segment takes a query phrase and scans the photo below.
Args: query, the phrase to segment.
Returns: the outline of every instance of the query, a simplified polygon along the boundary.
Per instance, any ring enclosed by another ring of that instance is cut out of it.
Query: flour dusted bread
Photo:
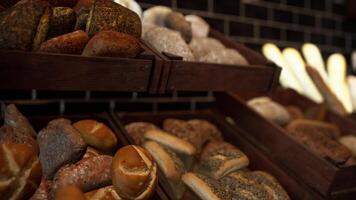
[[[209,33],[210,27],[208,23],[205,20],[200,17],[196,15],[186,15],[185,18],[187,21],[191,23],[191,25],[192,33],[193,37],[207,37]]]
[[[126,125],[125,124],[125,129],[127,133],[131,138],[134,142],[135,144],[139,145],[143,144],[144,140],[145,140],[144,136],[145,132],[149,131],[150,130],[158,130],[159,128],[155,125],[151,123],[145,122],[133,122]]]
[[[192,38],[192,34],[191,23],[185,19],[184,15],[180,13],[172,11],[173,12],[168,13],[165,19],[165,25],[166,27],[179,32],[186,43],[188,43],[190,42]]]

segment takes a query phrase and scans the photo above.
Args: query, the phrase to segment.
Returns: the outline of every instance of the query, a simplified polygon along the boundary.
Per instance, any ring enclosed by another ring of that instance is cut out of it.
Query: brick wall
[[[145,9],[155,5],[165,5],[186,13],[193,13],[204,17],[210,24],[214,28],[237,41],[241,42],[254,49],[259,51],[264,42],[273,42],[282,47],[289,46],[299,48],[303,42],[312,42],[321,47],[324,57],[334,52],[341,52],[348,56],[352,49],[356,47],[356,34],[344,30],[344,16],[345,2],[341,0],[137,0]],[[210,107],[214,99],[210,92],[179,92],[164,95],[154,96],[143,93],[121,93],[80,91],[68,92],[34,91],[0,91],[0,100],[3,108],[6,103],[16,103],[25,114],[31,115],[52,114],[64,114],[109,111],[151,111],[179,109],[189,110]]]

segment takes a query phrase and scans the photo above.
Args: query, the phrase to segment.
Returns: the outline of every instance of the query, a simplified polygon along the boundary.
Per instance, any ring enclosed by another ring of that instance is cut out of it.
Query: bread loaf
[[[237,65],[248,65],[248,63],[246,59],[237,51],[234,49],[225,48],[221,50],[216,50],[216,49],[211,51],[207,54],[203,56],[196,60],[200,62],[214,63],[218,64]]]
[[[76,31],[71,33],[70,33],[56,37],[53,38],[48,40],[43,43],[42,44],[39,50],[41,52],[53,53],[74,54],[81,54],[83,50],[89,39],[88,35],[85,32],[81,31]]]
[[[89,16],[89,13],[85,12],[82,13],[77,15],[77,18],[76,23],[74,29],[74,30],[78,31],[79,30],[85,31],[86,30],[86,26],[87,20]]]
[[[289,114],[291,119],[291,121],[292,121],[296,119],[300,119],[304,118],[304,114],[303,113],[298,107],[294,106],[286,106],[285,108]]]
[[[202,152],[200,160],[200,167],[205,174],[213,178],[218,179],[232,172],[236,171],[249,165],[249,160],[245,154],[235,147],[227,143],[223,142],[211,142],[206,146]]]
[[[108,186],[95,190],[85,193],[86,200],[122,200],[122,199],[116,192],[113,187],[114,186]]]
[[[141,51],[141,47],[138,39],[128,34],[111,31],[101,31],[96,34],[86,45],[82,54],[84,56],[100,56],[119,57],[135,58]]]
[[[193,119],[186,122],[197,132],[201,132],[200,133],[202,136],[203,140],[203,144],[207,143],[205,142],[216,141],[222,141],[223,139],[222,134],[218,128],[213,124],[208,121],[199,119]]]
[[[143,143],[145,139],[143,134],[149,130],[158,130],[159,128],[155,125],[151,123],[143,122],[135,122],[125,125],[125,129],[130,138],[134,141],[135,144],[139,145],[143,144]]]
[[[72,8],[73,7],[77,4],[78,0],[48,0],[48,1],[52,6],[57,7],[68,7]]]
[[[111,184],[111,172],[112,156],[103,155],[87,158],[81,160],[75,164],[63,166],[56,174],[53,180],[53,187],[51,192],[51,196],[55,196],[59,189],[72,185],[76,186],[84,192],[86,192],[100,188]]]
[[[31,197],[34,193],[39,185],[41,180],[41,166],[36,152],[30,147],[24,144],[8,143],[0,143],[0,170],[1,174],[0,179],[0,187],[1,199],[12,199],[16,200],[27,199]]]
[[[76,22],[76,14],[73,9],[66,7],[54,7],[53,10],[49,28],[47,36],[48,39],[61,35],[68,33],[73,32]]]
[[[144,149],[138,146],[130,145],[124,147],[117,151],[114,157],[112,165],[112,170],[113,176],[112,181],[114,188],[118,195],[124,199],[135,199],[140,200],[149,199],[153,195],[158,180],[157,177],[157,168],[155,163],[151,155]]]
[[[143,12],[143,24],[151,24],[159,26],[164,26],[165,20],[168,14],[172,12],[172,9],[168,7],[164,6],[155,6],[148,9]]]
[[[79,131],[81,136],[87,144],[97,149],[98,149],[109,152],[115,149],[117,145],[117,140],[116,136],[111,129],[104,124],[97,121],[88,119],[89,120],[82,120],[77,122],[73,124],[73,127]]]
[[[85,155],[84,153],[83,159],[86,158],[93,157],[101,155],[100,154],[98,151],[93,148],[89,147],[88,146]]]
[[[57,193],[56,192],[55,200],[86,200],[86,199],[83,192],[77,187],[73,185],[71,185],[59,189]]]
[[[225,46],[218,40],[213,38],[199,37],[195,37],[197,38],[193,38],[189,44],[189,46],[192,51],[194,55],[196,60],[200,60],[200,59],[208,54],[212,51],[219,51],[225,49]]]
[[[198,37],[196,38],[202,37],[204,37],[203,38],[208,36],[210,30],[210,26],[209,25],[205,20],[200,17],[196,15],[186,15],[185,18],[185,20],[191,23],[191,25],[192,33],[193,37]]]
[[[73,8],[77,14],[80,14],[84,11],[90,11],[90,10],[94,3],[94,0],[78,0],[78,1],[74,8]]]
[[[353,156],[356,156],[356,136],[352,135],[345,135],[347,136],[343,136],[338,139],[339,142],[345,146],[352,152]]]
[[[180,14],[182,13],[174,12],[170,12],[166,17],[165,21],[165,25],[166,27],[177,31],[181,34],[183,39],[189,44],[192,38],[192,34],[191,23],[185,19],[184,15]]]
[[[143,145],[145,149],[147,149],[153,157],[157,164],[159,168],[163,173],[163,174],[167,180],[173,193],[173,196],[177,199],[181,199],[185,191],[185,187],[181,180],[181,177],[186,170],[186,168],[183,163],[177,155],[172,151],[157,143],[153,141],[146,141]]]
[[[7,49],[26,50],[28,51],[34,49],[35,51],[42,41],[46,38],[46,34],[48,29],[49,19],[50,8],[48,4],[44,1],[38,0],[26,1],[28,0],[22,0],[17,4],[1,13],[0,18],[1,23],[0,30],[0,49]]]
[[[51,180],[58,169],[67,164],[75,163],[77,161],[81,159],[85,152],[86,148],[86,144],[82,138],[77,130],[71,126],[71,121],[64,119],[56,119],[49,122],[46,128],[42,129],[39,133],[37,140],[40,148],[40,158],[43,170],[44,177]]]
[[[129,9],[124,7],[119,4],[114,3],[113,1],[101,0],[96,0],[93,5],[89,16],[86,31],[90,36],[92,36],[101,31],[115,31],[125,33],[137,38],[141,38],[141,34],[142,28],[141,21],[138,15],[134,12]]]
[[[50,199],[50,195],[49,195],[51,187],[51,181],[47,180],[46,179],[42,177],[40,184],[36,191],[33,195],[29,200],[48,200]]]
[[[248,106],[249,106],[258,113],[265,118],[271,121],[283,126],[290,122],[291,118],[291,117],[288,112],[283,106],[278,103],[273,101],[268,97],[259,97],[251,99],[247,102]]]
[[[297,141],[304,145],[309,149],[316,154],[320,156],[329,158],[333,163],[341,164],[347,161],[351,156],[351,152],[345,147],[336,141],[330,138],[330,134],[329,136],[328,133],[325,133],[325,129],[321,129],[317,122],[315,126],[311,126],[314,122],[313,121],[299,120],[301,119],[292,121],[287,127],[287,133],[293,138]]]

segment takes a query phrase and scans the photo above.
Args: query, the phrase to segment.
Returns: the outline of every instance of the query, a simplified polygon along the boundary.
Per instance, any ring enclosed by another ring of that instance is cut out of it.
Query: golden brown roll
[[[113,187],[114,186],[107,186],[96,190],[85,193],[86,200],[122,200],[122,199],[116,192]]]
[[[209,176],[214,177],[212,178],[218,179],[230,173],[245,167],[249,166],[249,160],[245,154],[241,151],[235,147],[225,142],[212,142],[207,144],[205,148],[203,149],[200,160],[200,167],[202,171]]]
[[[87,149],[83,157],[83,159],[86,158],[93,157],[101,155],[101,153],[98,153],[100,152],[91,147],[87,147]]]
[[[184,173],[186,169],[183,163],[176,154],[172,151],[157,143],[153,141],[146,141],[143,145],[145,149],[146,149],[150,152],[157,164],[159,168],[160,169],[170,185],[172,191],[177,199],[181,199],[184,193],[185,189],[184,185],[181,180],[181,177],[183,173]]]
[[[77,187],[73,185],[70,185],[59,189],[57,193],[56,192],[55,200],[86,200],[86,199],[83,192]]]
[[[163,129],[169,133],[170,133],[180,138],[189,142],[194,145],[197,150],[197,152],[200,152],[204,141],[203,136],[201,132],[197,131],[189,124],[185,121],[177,119],[165,119],[163,125]]]
[[[116,57],[133,58],[139,55],[141,51],[141,47],[138,39],[128,34],[118,32],[114,31],[101,31],[96,34],[87,44],[84,49],[82,55],[85,56],[99,56]]]
[[[249,106],[258,113],[265,118],[271,121],[283,126],[290,122],[291,118],[291,117],[288,112],[283,106],[276,102],[271,100],[269,97],[258,97],[253,99],[252,99],[247,102],[248,106]]]
[[[232,198],[231,193],[230,193],[224,189],[222,185],[219,184],[217,180],[212,179],[203,175],[189,172],[187,173],[186,173],[182,176],[182,180],[186,186],[190,188],[196,195],[200,197],[201,200],[231,200]]]
[[[86,143],[91,146],[100,150],[106,151],[110,151],[116,148],[117,144],[117,138],[116,136],[111,129],[104,124],[97,121],[95,120],[88,119],[84,120],[81,120],[73,124],[73,127],[77,129],[80,133],[80,134]]]
[[[328,157],[332,161],[339,164],[347,161],[351,156],[351,152],[345,147],[332,138],[332,134],[327,132],[325,126],[321,126],[319,122],[308,120],[304,120],[298,119],[290,123],[286,128],[287,129],[286,133],[288,134],[297,141],[306,146],[309,150],[322,157]]]
[[[113,160],[112,167],[112,182],[115,190],[119,196],[125,199],[135,199],[140,200],[149,199],[154,193],[158,178],[157,177],[157,169],[156,164],[153,159],[149,152],[141,147],[132,145],[128,145],[118,150],[115,155]]]
[[[111,172],[112,156],[102,155],[83,159],[76,163],[71,165],[67,165],[61,168],[56,174],[53,180],[53,186],[51,192],[51,196],[54,197],[59,190],[64,187],[72,185],[76,186],[84,192],[86,192],[110,185],[112,177]]]
[[[206,120],[197,119],[193,119],[186,122],[197,132],[200,132],[202,136],[204,143],[212,141],[222,141],[223,139],[222,134],[218,128],[213,124]]]
[[[125,129],[130,138],[134,141],[135,144],[139,145],[143,144],[145,140],[144,135],[148,130],[159,130],[159,128],[155,125],[151,123],[145,122],[135,122],[125,125]]]
[[[34,193],[39,185],[41,180],[41,165],[38,158],[37,153],[30,147],[24,144],[6,143],[8,144],[0,143],[0,170],[1,174],[0,179],[0,193],[2,199],[12,199],[16,200],[27,199],[31,197]]]

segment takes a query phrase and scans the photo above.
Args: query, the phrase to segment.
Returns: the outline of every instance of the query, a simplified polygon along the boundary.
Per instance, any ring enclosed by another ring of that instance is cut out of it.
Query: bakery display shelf
[[[273,64],[268,62],[262,55],[242,45],[228,39],[222,34],[214,30],[210,30],[209,36],[222,42],[226,47],[235,49],[241,53],[251,65],[246,66],[242,65],[230,65],[207,63],[183,61],[181,57],[162,52],[158,54],[165,62],[161,76],[159,92],[163,93],[167,91],[172,91],[176,90],[183,91],[230,91],[235,92],[246,91],[267,92],[273,89],[278,83],[280,72],[280,68]]]
[[[244,135],[246,135],[242,129],[237,128],[230,124],[226,116],[217,110],[202,110],[200,111],[169,111],[154,113],[149,112],[143,113],[115,113],[112,115],[120,129],[131,143],[133,143],[133,139],[129,137],[124,128],[124,125],[133,122],[141,121],[153,123],[157,125],[162,125],[164,119],[170,118],[174,118],[186,120],[191,119],[204,119],[209,121],[216,125],[221,131],[225,140],[234,145],[244,152],[250,160],[250,164],[249,167],[254,170],[264,170],[276,177],[281,184],[286,190],[292,199],[323,199],[321,195],[316,192],[296,178],[292,176],[290,172],[286,170],[282,170],[280,166],[271,161],[270,155],[263,152],[252,143],[245,139]],[[171,189],[168,186],[167,181],[161,173],[159,177],[159,183],[166,192],[170,199],[175,199],[172,195]]]
[[[249,141],[254,143],[272,159],[281,166],[289,171],[293,176],[298,177],[305,183],[314,190],[320,192],[326,199],[348,199],[356,194],[356,165],[338,165],[325,158],[319,156],[312,152],[289,136],[285,131],[285,129],[265,119],[246,105],[242,99],[233,93],[215,93],[217,106],[227,115],[233,119],[236,126],[244,130],[243,134]],[[346,119],[336,115],[330,112],[326,111],[326,120],[340,126],[342,132],[349,134],[356,134],[356,126]],[[294,96],[288,100],[288,104],[300,107],[305,106],[306,101],[302,101]],[[278,101],[276,93],[272,98],[283,104],[282,101]],[[300,106],[296,103],[299,102]]]
[[[120,91],[155,92],[158,83],[160,72],[160,66],[159,59],[142,43],[143,52],[137,58],[99,57],[86,57],[79,55],[56,54],[48,53],[27,52],[14,50],[0,50],[0,89],[31,89],[54,90],[86,90],[109,91]]]
[[[69,115],[47,116],[35,116],[33,117],[29,116],[28,119],[31,124],[37,133],[43,128],[52,120],[60,118],[64,118],[69,119],[73,123],[80,120],[87,119],[93,119],[97,121],[101,122],[108,126],[116,135],[118,139],[118,148],[120,148],[126,145],[128,145],[128,141],[126,139],[117,128],[117,127],[111,118],[109,114],[105,113],[99,113],[101,114],[96,114],[74,115]],[[168,200],[168,199],[161,187],[157,187],[153,197],[152,198],[152,199],[163,200]]]

